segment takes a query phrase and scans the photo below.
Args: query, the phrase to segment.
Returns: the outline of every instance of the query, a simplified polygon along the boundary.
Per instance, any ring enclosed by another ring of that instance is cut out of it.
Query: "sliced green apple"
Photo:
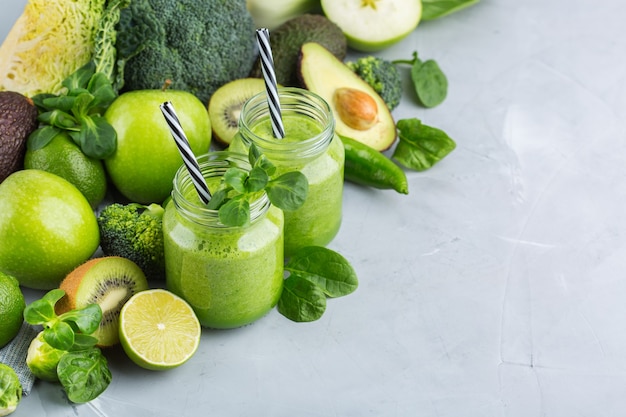
[[[421,18],[422,6],[421,0],[321,0],[321,5],[325,15],[342,29],[351,48],[362,51],[369,52],[381,50],[401,40],[416,28]]]
[[[325,48],[317,43],[309,42],[301,46],[298,66],[298,73],[301,83],[309,90],[317,94],[326,100],[332,109],[335,120],[335,130],[338,135],[352,138],[380,151],[388,149],[396,139],[396,133],[395,122],[384,101],[370,86]]]

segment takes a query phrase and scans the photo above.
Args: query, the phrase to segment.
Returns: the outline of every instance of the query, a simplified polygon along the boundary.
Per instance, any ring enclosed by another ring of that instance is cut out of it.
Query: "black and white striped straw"
[[[161,104],[160,108],[170,129],[171,133],[180,152],[182,158],[198,193],[201,200],[206,204],[210,201],[211,195],[205,180],[202,174],[199,166],[184,132],[177,116],[170,101]]]
[[[259,28],[256,32],[260,55],[261,65],[268,97],[268,103],[274,136],[277,138],[285,138],[285,133],[283,125],[279,98],[272,54],[269,38],[269,30],[266,28]]]

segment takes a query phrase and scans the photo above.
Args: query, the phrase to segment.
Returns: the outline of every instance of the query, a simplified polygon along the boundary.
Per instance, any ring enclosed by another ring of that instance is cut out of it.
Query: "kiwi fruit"
[[[218,88],[211,97],[208,104],[208,111],[213,133],[213,138],[218,142],[225,146],[229,145],[238,130],[238,122],[242,107],[247,100],[258,93],[265,91],[265,83],[263,79],[257,78],[242,78],[227,83]]]
[[[58,314],[95,303],[101,306],[103,316],[99,329],[92,335],[98,339],[97,345],[101,347],[109,347],[119,343],[119,313],[125,302],[135,293],[148,289],[148,281],[142,270],[133,262],[123,257],[111,256],[93,258],[82,264],[69,273],[60,284],[59,288],[65,291],[65,295],[58,302],[55,309]]]

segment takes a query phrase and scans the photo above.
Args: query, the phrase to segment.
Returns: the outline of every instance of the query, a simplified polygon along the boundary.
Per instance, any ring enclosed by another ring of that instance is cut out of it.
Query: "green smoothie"
[[[166,206],[163,223],[167,288],[183,298],[191,305],[203,326],[213,328],[235,328],[251,323],[266,314],[277,302],[282,290],[283,278],[283,212],[273,206],[246,227],[227,227],[209,222],[203,225],[202,217],[189,219],[172,198]],[[200,206],[195,189],[186,189],[184,195],[186,200]]]
[[[252,137],[244,138],[245,132],[240,132],[231,143],[230,149],[240,152],[245,152],[245,141],[253,141],[270,160],[276,165],[278,174],[290,171],[301,171],[307,178],[310,185],[305,204],[295,211],[285,211],[285,257],[289,256],[302,247],[313,245],[325,246],[335,237],[341,225],[344,158],[344,147],[338,137],[331,132],[332,137],[327,147],[315,155],[298,155],[298,145],[322,135],[323,125],[303,114],[295,113],[284,113],[282,119],[286,135],[282,140],[274,138],[269,116],[257,120],[250,126]],[[285,146],[290,150],[286,153],[282,151]],[[261,142],[256,141],[260,138]]]

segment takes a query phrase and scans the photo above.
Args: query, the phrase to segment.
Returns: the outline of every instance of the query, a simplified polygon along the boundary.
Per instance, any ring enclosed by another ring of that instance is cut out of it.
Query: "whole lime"
[[[173,179],[176,172],[183,162],[167,123],[160,109],[160,105],[167,101],[172,103],[191,148],[196,156],[208,152],[212,134],[210,121],[207,108],[198,98],[188,91],[166,90],[139,90],[126,92],[118,97],[106,111],[105,116],[108,122],[115,128],[117,135],[117,148],[113,155],[105,160],[106,169],[114,185],[129,200],[140,203],[160,203],[168,197],[173,187]]]
[[[99,232],[95,213],[86,199],[78,189],[66,180],[49,172],[33,169],[16,171],[0,184],[0,271],[15,277],[22,286],[38,289],[55,289],[68,272],[91,257],[99,246]]]
[[[102,161],[85,155],[77,144],[65,133],[59,133],[45,146],[35,150],[27,148],[24,163],[26,169],[39,169],[58,175],[67,180],[78,188],[88,200],[93,209],[104,199],[107,187],[107,178]]]
[[[17,334],[23,322],[23,312],[25,308],[25,300],[22,292],[19,286],[19,282],[13,277],[0,272],[0,317],[2,317],[0,324],[0,349],[11,341]]]

